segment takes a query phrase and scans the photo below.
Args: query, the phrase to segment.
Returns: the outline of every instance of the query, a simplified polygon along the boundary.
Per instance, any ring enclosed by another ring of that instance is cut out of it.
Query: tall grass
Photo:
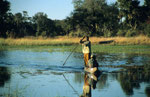
[[[62,51],[60,52],[67,51],[72,51],[72,50],[75,46],[75,45],[79,44],[79,42],[81,38],[75,37],[57,37],[53,38],[45,38],[47,39],[41,38],[29,38],[11,39],[5,39],[1,38],[0,41],[0,50],[6,50],[19,49],[37,51],[39,52],[44,51],[52,52],[55,51]],[[92,43],[92,52],[95,53],[129,53],[146,54],[150,54],[150,38],[145,36],[140,36],[136,37],[112,37],[108,38],[100,37],[90,37],[90,39]],[[115,41],[109,44],[99,44],[99,42],[104,41],[108,41],[112,40]],[[77,46],[79,47],[74,51],[77,52],[82,52],[81,50],[81,46]],[[29,48],[31,49],[26,49]]]
[[[75,44],[79,43],[79,42],[81,38],[75,37],[57,37],[53,38],[45,38],[47,39],[43,38],[26,38],[12,39],[10,38],[6,39],[0,38],[0,46],[9,46],[13,45],[11,46],[17,45],[15,46],[19,45],[32,46],[51,45],[68,45]],[[107,41],[111,40],[115,41],[110,44],[121,45],[150,45],[150,38],[145,36],[138,36],[136,37],[111,37],[107,38],[103,37],[90,37],[90,42],[91,40],[92,44],[97,44],[102,41]]]

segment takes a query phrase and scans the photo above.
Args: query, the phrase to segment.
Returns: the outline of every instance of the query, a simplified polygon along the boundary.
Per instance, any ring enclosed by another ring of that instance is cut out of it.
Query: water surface
[[[150,97],[150,55],[148,54],[143,55],[139,54],[113,53],[98,53],[96,54],[99,65],[106,65],[106,67],[100,67],[99,66],[99,70],[103,72],[98,74],[93,75],[85,73],[83,69],[83,57],[82,53],[73,53],[66,63],[64,67],[62,66],[65,60],[70,53],[71,52],[57,52],[59,51],[51,52],[39,52],[27,50],[11,50],[7,51],[0,51],[0,96],[4,97],[8,96],[29,97],[78,97],[84,95],[85,91],[82,87],[90,87],[90,91],[86,92],[93,97],[128,97],[126,96],[133,97]],[[131,66],[131,68],[124,68],[120,67],[115,69],[113,66]],[[111,67],[107,67],[107,66],[111,65]],[[137,66],[142,66],[140,68]]]

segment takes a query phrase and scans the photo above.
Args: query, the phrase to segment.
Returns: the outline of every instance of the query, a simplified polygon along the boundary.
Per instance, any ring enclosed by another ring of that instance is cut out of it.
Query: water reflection
[[[100,72],[95,72],[97,73],[85,73],[84,78],[83,92],[81,96],[79,97],[92,97],[91,93],[92,95],[92,88],[93,90],[96,89],[96,85],[101,74]]]
[[[84,78],[84,73],[75,73],[74,76],[74,82],[76,83],[80,83],[81,84],[83,82]]]
[[[133,90],[134,88],[138,89],[142,86],[139,85],[143,82],[148,83],[150,83],[150,65],[144,65],[143,68],[136,67],[134,68],[128,68],[127,72],[125,72],[119,73],[118,80],[119,81],[121,86],[123,90],[126,94],[127,95],[132,95],[134,94]]]
[[[102,70],[104,69],[103,75],[91,75],[84,72],[82,68],[83,66],[82,54],[78,53],[74,53],[66,63],[65,67],[62,67],[62,63],[66,57],[70,53],[66,52],[38,52],[18,51],[8,51],[0,52],[0,66],[6,66],[4,67],[0,67],[0,92],[4,95],[6,91],[5,88],[7,88],[9,84],[13,95],[13,91],[19,86],[18,90],[23,89],[20,87],[26,87],[21,95],[25,97],[29,97],[34,94],[30,93],[31,90],[38,91],[36,94],[44,97],[48,97],[50,96],[54,97],[59,96],[63,96],[70,97],[70,95],[76,97],[77,91],[80,97],[90,97],[92,96],[97,97],[100,95],[104,97],[124,97],[128,96],[137,97],[150,97],[150,55],[127,54],[126,53],[112,54],[96,54],[99,65],[114,65],[105,69],[105,67],[98,67]],[[57,80],[62,78],[62,73],[64,73],[75,90],[70,89],[70,86],[66,86],[66,81],[62,80]],[[120,66],[123,65],[123,67],[119,68],[117,66]],[[21,81],[18,86],[18,80]],[[134,68],[127,68],[132,66]],[[64,89],[60,89],[60,85],[62,88]],[[51,90],[51,94],[47,94],[50,92]],[[10,79],[11,76],[11,81]],[[100,76],[100,80],[99,77]]]
[[[10,80],[10,75],[9,71],[7,67],[0,67],[0,87],[3,87],[6,81]]]
[[[106,89],[107,90],[111,86],[111,82],[116,80],[119,85],[120,83],[121,90],[119,91],[122,91],[126,94],[124,95],[131,96],[140,95],[140,93],[143,93],[144,96],[144,94],[148,97],[150,97],[150,65],[147,64],[147,65],[131,67],[130,68],[126,68],[126,71],[115,73],[104,73],[101,75],[100,76],[100,80],[98,80],[98,78],[99,76],[97,75],[86,73],[85,72],[84,79],[83,92],[81,96],[79,97],[91,97],[92,95],[92,90],[96,89],[96,87],[98,91],[101,92]],[[137,93],[138,92],[134,90],[142,91],[144,89],[145,91]],[[81,78],[80,79],[81,81]]]
[[[108,78],[108,74],[102,74],[100,80],[98,82],[97,87],[98,89],[102,89],[106,87]]]
[[[6,55],[4,52],[5,51],[0,51],[0,58],[7,56]]]
[[[97,59],[100,65],[139,65],[148,64],[150,59],[149,55],[145,55],[133,54],[129,54],[123,53],[117,54],[103,53],[98,53],[97,55]]]
[[[148,86],[147,88],[146,86],[145,92],[147,96],[148,97],[150,97],[150,86]]]

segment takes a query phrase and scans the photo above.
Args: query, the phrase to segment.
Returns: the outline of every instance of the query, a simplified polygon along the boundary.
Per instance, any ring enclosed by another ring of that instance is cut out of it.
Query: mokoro
[[[90,73],[94,73],[99,70],[98,69],[97,67],[91,68],[86,67],[85,66],[84,71]]]

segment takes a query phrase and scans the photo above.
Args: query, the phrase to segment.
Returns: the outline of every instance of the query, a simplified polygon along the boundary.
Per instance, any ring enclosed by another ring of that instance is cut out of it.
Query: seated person
[[[97,67],[98,69],[98,63],[96,59],[96,56],[95,55],[91,55],[91,59],[88,60],[88,67],[91,68]]]

